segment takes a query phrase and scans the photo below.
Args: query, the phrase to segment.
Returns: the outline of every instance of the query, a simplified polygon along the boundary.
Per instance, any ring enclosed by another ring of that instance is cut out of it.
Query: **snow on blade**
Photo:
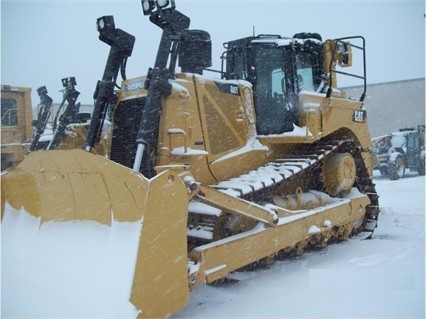
[[[6,205],[2,223],[2,271],[1,275],[2,285],[2,317],[7,318],[118,318],[136,318],[138,311],[129,301],[142,222],[113,222],[110,227],[90,221],[51,222],[40,224],[40,220],[23,211],[16,211]]]

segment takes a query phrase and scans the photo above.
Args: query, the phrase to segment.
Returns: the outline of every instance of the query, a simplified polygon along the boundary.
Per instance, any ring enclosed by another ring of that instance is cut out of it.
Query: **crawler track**
[[[284,195],[293,195],[298,187],[305,192],[309,191],[326,192],[322,176],[323,162],[330,156],[337,153],[350,153],[355,161],[357,170],[354,186],[362,193],[368,196],[371,202],[367,207],[363,224],[355,228],[351,224],[335,227],[327,234],[315,235],[284,250],[277,253],[277,257],[285,255],[299,255],[307,248],[320,248],[331,242],[342,240],[364,231],[368,231],[371,235],[376,225],[379,211],[377,194],[373,183],[362,158],[361,150],[351,141],[344,140],[318,141],[311,145],[301,147],[288,156],[284,156],[254,170],[235,178],[220,182],[210,187],[232,196],[264,206],[272,205],[273,196],[277,194]],[[199,246],[243,232],[256,226],[256,221],[239,218],[215,208],[193,201],[189,204],[188,237],[189,250]],[[263,265],[276,258],[272,258],[262,260]],[[346,193],[340,193],[337,197],[344,198]]]

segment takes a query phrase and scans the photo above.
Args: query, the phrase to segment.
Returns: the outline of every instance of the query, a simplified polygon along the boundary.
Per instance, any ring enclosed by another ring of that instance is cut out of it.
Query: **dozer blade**
[[[112,220],[123,221],[135,221],[141,218],[145,199],[145,195],[148,187],[148,182],[135,172],[105,159],[81,150],[33,152],[16,168],[2,175],[2,203],[6,202],[15,209],[22,208],[33,216],[40,217],[42,222],[50,221],[93,220],[106,225],[110,225]]]
[[[166,171],[150,180],[135,172],[101,157],[80,150],[33,152],[17,168],[2,175],[2,273],[2,315],[9,317],[39,317],[58,318],[62,317],[87,318],[153,318],[166,317],[184,307],[189,298],[188,281],[186,231],[188,198],[187,189],[176,171]]]

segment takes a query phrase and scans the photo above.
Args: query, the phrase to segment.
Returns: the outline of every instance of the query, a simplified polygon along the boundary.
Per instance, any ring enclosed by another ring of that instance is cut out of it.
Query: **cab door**
[[[418,162],[421,149],[420,148],[420,138],[418,133],[416,132],[410,132],[407,136],[407,144],[406,163],[407,167],[412,168],[414,168],[418,166]]]
[[[297,101],[291,98],[294,94],[293,90],[294,86],[294,82],[291,69],[286,69],[284,65],[284,52],[283,48],[275,45],[267,45],[263,44],[257,46],[255,50],[254,62],[255,68],[254,99],[257,121],[257,131],[258,135],[282,134],[293,130],[293,124],[297,117]]]

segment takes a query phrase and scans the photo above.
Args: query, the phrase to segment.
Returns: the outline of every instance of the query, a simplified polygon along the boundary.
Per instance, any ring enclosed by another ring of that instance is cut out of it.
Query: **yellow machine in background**
[[[58,149],[77,149],[82,147],[85,142],[91,113],[79,113],[80,103],[75,103],[80,93],[75,89],[76,81],[74,77],[61,79],[64,89],[64,98],[55,114],[52,122],[53,101],[44,85],[36,90],[40,98],[40,102],[37,107],[36,119],[33,119],[31,96],[31,88],[13,87],[6,85],[2,85],[2,103],[1,166],[2,171],[15,166],[22,162],[28,153],[34,151]],[[102,138],[94,150],[98,155],[107,155],[108,133],[110,127],[108,119],[104,124],[104,130],[101,134]],[[46,131],[47,125],[54,126]]]
[[[24,144],[30,144],[33,132],[32,123],[33,118],[31,100],[31,88],[15,87],[7,85],[2,85],[1,88],[1,169],[2,171],[10,167],[16,166],[17,164],[21,162],[27,153],[27,148]]]
[[[96,102],[84,149],[33,152],[17,168],[2,175],[2,207],[8,207],[2,221],[11,219],[14,214],[29,214],[37,219],[38,232],[69,222],[76,228],[94,224],[113,229],[119,223],[124,226],[138,222],[140,228],[135,256],[129,268],[131,281],[127,293],[115,297],[130,301],[140,318],[166,317],[182,309],[188,301],[190,290],[200,284],[213,282],[240,268],[267,265],[277,259],[300,254],[307,248],[318,248],[360,233],[370,237],[376,226],[379,212],[378,199],[372,179],[371,141],[363,102],[365,91],[358,101],[348,97],[337,87],[337,75],[352,75],[339,69],[351,67],[354,53],[360,53],[365,64],[364,38],[358,36],[324,41],[315,33],[299,33],[290,38],[273,35],[252,36],[228,42],[223,57],[225,65],[217,78],[205,74],[211,63],[211,36],[205,31],[189,29],[190,19],[175,9],[174,2],[142,1],[144,12],[163,32],[154,67],[143,77],[123,80],[119,91],[113,92],[119,70],[123,70],[133,47],[134,37],[115,27],[112,16],[100,17],[97,22],[100,39],[111,47],[104,74],[95,93]],[[92,151],[99,142],[104,121],[111,110],[112,128],[105,157],[96,155]],[[68,289],[59,278],[54,289]],[[75,251],[83,253],[84,247],[77,246]],[[111,240],[102,240],[103,245],[111,245]],[[359,77],[365,82],[365,72]],[[176,72],[176,63],[182,72]]]
[[[387,176],[392,180],[396,180],[405,176],[406,169],[414,170],[418,172],[419,175],[425,175],[425,125],[419,125],[416,127],[399,129],[399,131],[390,133],[390,134],[372,139],[373,148],[376,159],[373,169],[380,171],[381,175]]]

